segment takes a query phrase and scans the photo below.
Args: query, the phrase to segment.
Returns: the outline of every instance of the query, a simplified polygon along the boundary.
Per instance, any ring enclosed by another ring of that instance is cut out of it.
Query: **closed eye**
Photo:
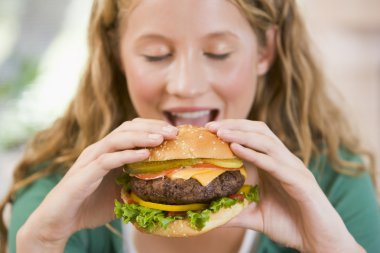
[[[210,53],[205,53],[203,54],[211,59],[220,60],[222,60],[227,59],[230,55],[231,53],[218,54]]]
[[[144,58],[149,62],[157,62],[162,61],[171,57],[173,55],[171,54],[165,54],[167,55],[153,56],[147,55],[143,55]]]

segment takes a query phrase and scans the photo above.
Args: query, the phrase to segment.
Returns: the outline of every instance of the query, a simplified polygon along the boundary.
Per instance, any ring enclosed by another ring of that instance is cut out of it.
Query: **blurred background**
[[[74,93],[86,58],[86,29],[92,0],[0,0],[0,198],[3,197],[11,182],[12,170],[19,159],[25,143],[35,132],[47,126],[63,112]],[[380,0],[298,0],[315,47],[315,52],[325,71],[332,91],[352,122],[355,130],[367,148],[374,152],[379,161],[380,155],[380,16]],[[377,168],[378,176],[380,169],[378,161]]]

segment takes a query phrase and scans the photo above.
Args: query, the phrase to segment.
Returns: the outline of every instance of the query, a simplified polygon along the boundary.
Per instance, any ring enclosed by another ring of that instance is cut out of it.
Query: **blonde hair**
[[[247,18],[263,46],[266,42],[266,31],[274,26],[277,32],[276,41],[276,57],[271,68],[265,77],[259,80],[256,97],[248,118],[266,122],[292,152],[303,159],[306,165],[315,157],[325,153],[338,172],[352,175],[364,170],[366,165],[342,160],[337,151],[342,147],[353,153],[373,157],[358,147],[358,140],[352,135],[340,110],[327,95],[323,78],[311,55],[308,38],[294,0],[231,0]],[[94,0],[89,28],[89,59],[77,93],[64,115],[49,128],[38,133],[27,147],[23,157],[15,169],[12,186],[0,206],[0,213],[18,190],[49,174],[57,172],[65,173],[70,167],[84,148],[102,138],[124,121],[133,119],[137,116],[128,93],[126,79],[120,68],[118,54],[119,27],[120,21],[132,7],[134,0]],[[1,252],[5,252],[7,233],[3,220],[0,219],[0,230]],[[47,161],[49,165],[35,172],[29,172],[32,167]],[[373,169],[373,164],[369,167]]]

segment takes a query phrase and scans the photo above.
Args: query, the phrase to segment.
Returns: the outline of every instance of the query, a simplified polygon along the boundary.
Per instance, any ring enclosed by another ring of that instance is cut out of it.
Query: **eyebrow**
[[[169,43],[171,39],[163,35],[155,33],[143,33],[137,37],[136,41],[144,43],[146,41],[155,40],[159,40],[164,41]]]
[[[239,36],[235,33],[231,31],[220,31],[216,32],[210,33],[205,36],[207,38],[214,38],[227,36],[228,37],[232,37],[236,39],[239,39]]]
[[[231,31],[219,31],[215,32],[209,33],[204,36],[204,38],[210,38],[227,37],[231,37],[235,39],[239,39],[239,36],[235,33]],[[159,39],[167,41],[169,41],[169,38],[161,34],[159,34],[152,32],[153,33],[148,33],[140,35],[137,40],[140,41],[142,41],[148,39]]]

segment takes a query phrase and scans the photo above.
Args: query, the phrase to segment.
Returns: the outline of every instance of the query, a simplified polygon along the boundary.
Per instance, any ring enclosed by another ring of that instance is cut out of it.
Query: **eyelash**
[[[227,59],[230,55],[230,53],[221,54],[205,53],[203,54],[210,58],[216,60],[223,60]]]
[[[165,54],[167,55],[158,56],[154,56],[144,55],[145,59],[149,62],[157,62],[165,60],[173,55],[171,54]],[[230,53],[221,54],[205,53],[203,54],[211,59],[216,60],[223,60],[227,59],[230,55]]]
[[[167,55],[157,56],[152,56],[144,55],[145,59],[149,62],[157,62],[162,61],[172,56],[172,54],[165,54]]]

